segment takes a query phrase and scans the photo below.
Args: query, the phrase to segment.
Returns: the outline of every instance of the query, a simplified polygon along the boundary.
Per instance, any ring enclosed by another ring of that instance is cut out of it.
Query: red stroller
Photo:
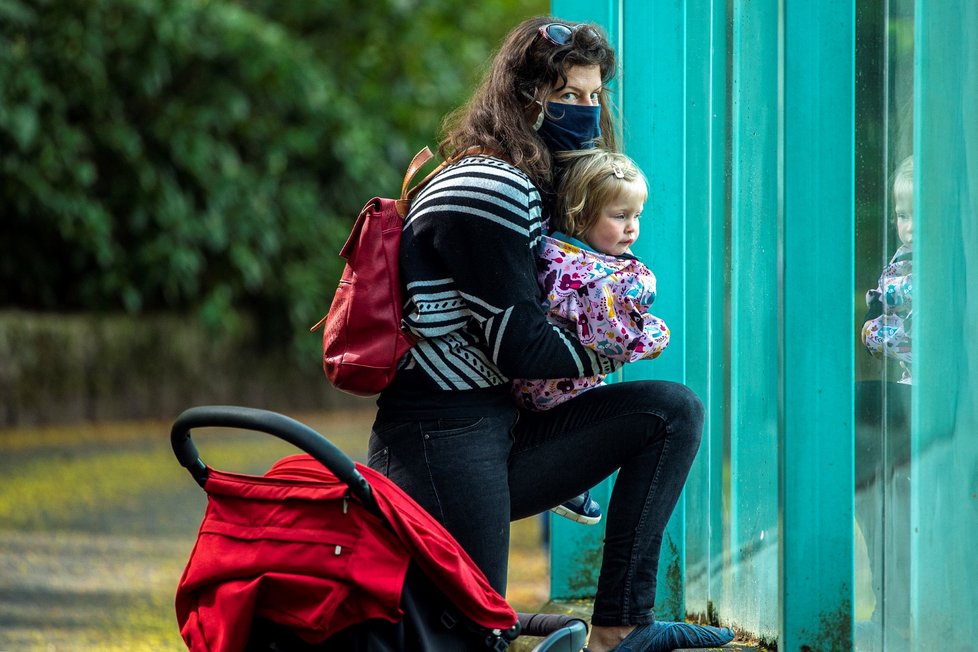
[[[176,457],[208,494],[209,501],[193,552],[177,588],[176,611],[183,639],[193,652],[310,651],[374,652],[482,650],[505,651],[520,634],[544,637],[533,652],[578,652],[584,644],[588,627],[581,619],[543,614],[516,614],[446,530],[386,477],[353,461],[318,432],[279,413],[241,407],[213,406],[188,409],[175,420],[170,437]],[[190,430],[208,427],[240,428],[275,435],[306,452],[279,460],[264,477],[227,473],[210,468],[200,460]]]

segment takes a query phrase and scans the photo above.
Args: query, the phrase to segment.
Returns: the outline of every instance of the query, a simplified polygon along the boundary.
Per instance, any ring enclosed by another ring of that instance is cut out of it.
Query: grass
[[[50,428],[0,430],[0,635],[0,650],[184,650],[174,616],[173,593],[194,541],[207,498],[176,461],[168,444],[169,423],[148,421]],[[223,470],[261,474],[276,460],[297,450],[267,435],[216,429],[192,434],[205,462]],[[508,600],[519,610],[534,610],[545,602],[548,589],[546,558],[540,544],[540,520],[533,518],[513,523]],[[364,460],[372,412],[296,415],[297,419],[326,435],[354,459]]]

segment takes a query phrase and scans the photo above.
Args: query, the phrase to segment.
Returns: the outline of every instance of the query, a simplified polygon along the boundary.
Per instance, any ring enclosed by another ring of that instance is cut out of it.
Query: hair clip
[[[618,163],[612,163],[612,171],[615,177],[619,179],[625,179],[625,174],[623,169]]]

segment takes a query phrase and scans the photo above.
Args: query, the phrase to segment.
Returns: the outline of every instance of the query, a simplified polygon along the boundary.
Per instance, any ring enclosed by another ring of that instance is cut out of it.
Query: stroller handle
[[[302,423],[278,413],[259,409],[235,406],[200,406],[187,409],[178,416],[171,429],[171,445],[180,464],[188,470],[198,484],[203,487],[208,477],[208,468],[199,456],[197,448],[191,437],[191,430],[195,428],[215,427],[234,428],[258,431],[273,435],[310,454],[349,487],[353,495],[370,509],[375,509],[375,503],[369,483],[359,472],[350,458],[324,436]]]
[[[582,617],[559,614],[517,612],[517,616],[520,627],[520,634],[529,636],[544,637],[551,635],[564,628],[575,631],[582,630],[586,637],[587,632],[587,623]]]

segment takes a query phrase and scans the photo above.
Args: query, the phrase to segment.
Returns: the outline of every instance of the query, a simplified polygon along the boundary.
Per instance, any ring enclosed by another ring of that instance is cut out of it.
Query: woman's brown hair
[[[607,85],[616,73],[616,60],[614,51],[597,25],[576,25],[553,17],[546,16],[527,19],[511,31],[496,54],[487,73],[467,104],[447,116],[444,125],[445,135],[438,148],[444,158],[472,146],[481,146],[497,152],[525,171],[542,193],[552,190],[552,161],[549,151],[531,125],[553,90],[566,84],[568,69],[575,66],[599,65],[602,83]],[[619,126],[607,96],[603,92],[601,104],[601,146],[617,152]],[[564,45],[556,45],[540,35],[539,29],[549,23],[563,24],[573,30],[570,40]]]

